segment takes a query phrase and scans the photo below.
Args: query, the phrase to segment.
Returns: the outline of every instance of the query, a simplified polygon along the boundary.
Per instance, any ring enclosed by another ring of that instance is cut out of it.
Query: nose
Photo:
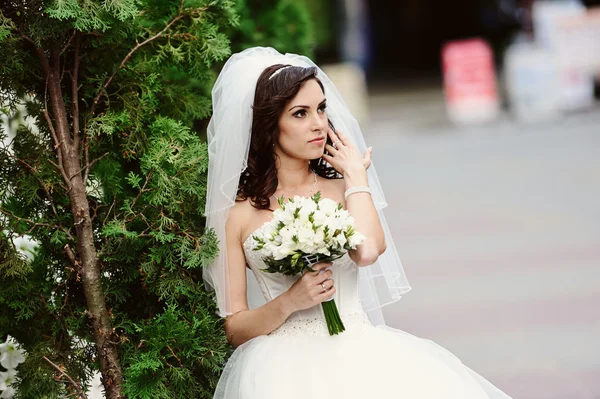
[[[313,113],[313,117],[312,130],[315,131],[323,131],[325,128],[327,124],[327,118],[325,115],[317,113]]]

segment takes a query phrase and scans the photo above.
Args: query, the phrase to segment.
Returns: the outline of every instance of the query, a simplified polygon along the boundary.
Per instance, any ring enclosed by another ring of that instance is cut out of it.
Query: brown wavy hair
[[[278,122],[286,104],[295,97],[304,83],[311,79],[315,79],[325,94],[323,84],[317,77],[317,69],[313,67],[303,67],[277,64],[264,69],[257,82],[253,106],[253,118],[251,130],[251,139],[248,157],[247,166],[240,178],[238,186],[237,201],[243,201],[250,198],[252,206],[258,209],[269,209],[270,198],[276,191],[278,184],[275,147],[279,134]],[[310,167],[315,173],[324,178],[333,179],[342,177],[338,172],[321,158],[310,160]],[[333,124],[328,119],[329,127],[335,131]],[[331,140],[327,136],[327,143],[331,145]],[[270,78],[277,70],[281,70],[274,76]]]

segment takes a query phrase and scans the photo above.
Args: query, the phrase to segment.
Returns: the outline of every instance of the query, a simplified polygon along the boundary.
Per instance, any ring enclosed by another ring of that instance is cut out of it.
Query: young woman
[[[219,240],[220,254],[204,275],[207,286],[214,288],[220,315],[225,318],[226,337],[236,349],[227,364],[215,393],[215,398],[281,399],[313,398],[509,399],[506,395],[461,363],[456,357],[435,344],[382,324],[380,307],[394,301],[410,289],[381,211],[385,202],[371,159],[371,150],[366,148],[360,130],[330,80],[308,58],[289,54],[284,56],[269,48],[252,48],[230,57],[213,88],[213,116],[209,125],[209,180],[206,210],[208,227],[213,228]],[[356,227],[367,238],[357,248],[333,263],[320,263],[310,272],[295,276],[267,273],[260,255],[254,251],[251,237],[271,220],[272,212],[279,207],[277,197],[310,196],[316,192],[343,205],[355,219]],[[321,302],[334,297],[346,330],[330,337],[321,310]]]

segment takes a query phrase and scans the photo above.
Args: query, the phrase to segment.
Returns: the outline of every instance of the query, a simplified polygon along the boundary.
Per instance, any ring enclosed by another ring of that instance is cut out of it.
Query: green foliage
[[[79,252],[72,205],[58,163],[50,129],[43,112],[47,107],[53,116],[40,52],[49,58],[57,49],[63,104],[72,128],[74,111],[73,100],[78,104],[82,144],[79,155],[83,176],[85,164],[91,164],[86,184],[94,234],[94,242],[102,269],[102,284],[125,375],[124,391],[130,398],[210,398],[230,349],[211,297],[203,288],[202,270],[217,254],[216,236],[203,227],[208,151],[202,132],[194,131],[211,112],[210,93],[218,65],[232,52],[248,45],[272,45],[283,51],[308,53],[312,38],[308,15],[303,5],[281,0],[249,10],[243,1],[207,0],[7,0],[0,7],[0,102],[6,115],[18,128],[0,134],[0,199],[0,338],[12,334],[28,352],[27,361],[18,368],[18,398],[61,398],[73,393],[67,380],[49,365],[50,359],[85,388],[99,366],[79,268],[67,254]],[[15,239],[25,236],[38,243],[31,261],[16,249]],[[76,99],[71,98],[76,57],[79,61]],[[102,100],[93,105],[98,93]]]
[[[162,397],[166,398],[179,397],[212,397],[213,390],[207,388],[216,385],[216,377],[229,351],[221,340],[211,340],[206,337],[217,337],[221,328],[220,323],[215,323],[213,317],[203,308],[184,310],[173,304],[167,306],[162,314],[133,327],[140,337],[139,345],[133,351],[126,353],[125,359],[133,365],[127,369],[128,388],[126,392],[130,398]],[[184,369],[181,364],[187,364],[192,366]],[[168,388],[175,385],[175,389]],[[132,390],[131,387],[140,387]]]
[[[120,21],[125,21],[133,18],[139,13],[134,1],[130,0],[110,1],[100,2],[92,0],[57,0],[49,5],[46,9],[49,17],[61,21],[70,21],[75,29],[84,32],[92,32],[97,31],[104,32],[111,28],[111,20],[114,18]]]
[[[311,56],[316,45],[314,26],[311,22],[311,15],[306,0],[237,0],[237,10],[241,17],[241,23],[236,27],[232,37],[235,52],[259,43],[262,46],[270,46],[282,52],[289,52]]]
[[[334,39],[336,31],[339,27],[336,24],[337,20],[333,16],[339,6],[339,2],[328,0],[329,1],[317,0],[304,0],[311,19],[314,32],[314,40],[318,49],[321,50],[326,49],[335,45]]]
[[[3,232],[0,232],[0,278],[24,278],[31,272],[31,268],[24,255],[18,251],[7,238]]]

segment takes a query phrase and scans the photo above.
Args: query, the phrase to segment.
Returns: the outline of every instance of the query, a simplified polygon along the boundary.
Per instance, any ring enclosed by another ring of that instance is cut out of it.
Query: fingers
[[[320,157],[330,165],[335,168],[336,171],[343,174],[339,165],[336,159],[332,156],[328,154],[324,154]]]
[[[371,166],[372,160],[372,147],[369,147],[365,153],[363,160],[363,164],[365,168],[366,169],[367,169]]]
[[[331,280],[331,277],[333,273],[331,269],[328,269],[324,271],[324,272],[317,275],[318,279],[317,280],[318,283],[323,283],[324,281]]]
[[[327,152],[333,156],[337,154],[338,153],[338,149],[332,146],[333,145],[326,144],[325,149],[326,147]]]
[[[332,266],[334,264],[331,262],[321,262],[314,265],[313,269],[318,270],[325,269]]]
[[[312,266],[312,269],[317,273],[323,269],[325,269],[332,266],[334,264],[331,262],[321,262]],[[314,272],[310,272],[311,274],[315,274]]]
[[[320,294],[318,296],[319,301],[322,302],[330,298],[334,295],[336,291],[336,287],[332,286],[331,288],[324,292],[323,292]]]
[[[334,145],[334,148],[337,147],[339,148],[340,145],[347,145],[347,140],[344,140],[340,137],[338,133],[331,129],[329,129],[328,133],[333,145]]]
[[[331,289],[333,286],[334,288],[334,281],[332,280],[325,280],[325,281],[316,285],[316,288],[318,288],[319,293],[325,293]],[[324,287],[325,289],[325,290],[323,289]]]
[[[316,289],[317,295],[325,294],[329,291],[334,287],[334,281],[331,277],[333,273],[330,269],[325,270],[320,270],[324,273],[319,273],[313,283]]]
[[[333,265],[333,264],[329,262],[324,262],[314,265],[313,268],[314,272],[307,272],[309,280],[306,282],[310,285],[318,285],[326,281],[330,280],[333,273],[332,269],[327,269]]]
[[[348,138],[340,131],[336,131],[335,133],[336,133],[339,139],[342,143],[342,144],[347,146],[351,144]]]
[[[331,295],[331,290],[334,289],[333,280],[327,280],[320,284],[315,286],[316,296],[319,297],[322,295]]]
[[[333,130],[334,129],[328,129],[328,135],[332,143],[334,143],[339,140],[338,136],[336,134]]]

